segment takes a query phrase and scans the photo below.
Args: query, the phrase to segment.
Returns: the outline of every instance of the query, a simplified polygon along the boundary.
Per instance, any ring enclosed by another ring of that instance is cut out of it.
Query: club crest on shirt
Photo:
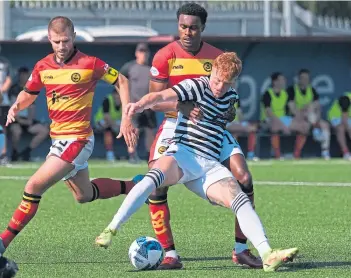
[[[209,62],[205,62],[203,65],[204,70],[207,72],[211,72],[212,68],[212,64]]]
[[[71,76],[71,80],[76,83],[78,83],[81,79],[81,75],[78,73],[73,73]]]

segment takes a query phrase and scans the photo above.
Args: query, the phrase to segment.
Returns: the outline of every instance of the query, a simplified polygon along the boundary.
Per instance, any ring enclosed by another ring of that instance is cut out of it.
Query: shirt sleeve
[[[150,68],[151,80],[164,83],[168,82],[169,76],[169,65],[168,63],[169,55],[166,51],[166,49],[162,49],[156,53],[153,59],[152,63],[152,67]]]
[[[266,91],[263,96],[262,98],[262,102],[263,102],[265,108],[267,108],[271,107],[271,97],[268,91]]]
[[[339,98],[339,104],[341,108],[342,112],[348,112],[348,110],[351,104],[351,102],[349,98],[350,97],[344,96],[343,96]]]
[[[109,113],[110,109],[109,101],[108,98],[105,98],[102,105],[103,107],[103,113]]]
[[[102,80],[112,85],[115,85],[118,79],[119,73],[117,70],[109,66],[108,64],[101,60],[97,58],[96,59],[94,67],[94,79],[97,80]]]
[[[198,79],[186,79],[175,85],[171,88],[177,93],[178,99],[180,101],[200,101],[203,93],[205,89],[205,84],[201,81]]]
[[[43,82],[42,84],[40,73],[38,64],[36,64],[24,88],[24,92],[25,91],[30,94],[34,95],[38,95],[40,92],[40,91],[44,86]]]
[[[319,100],[319,95],[315,89],[316,88],[312,88],[313,97],[313,101]]]

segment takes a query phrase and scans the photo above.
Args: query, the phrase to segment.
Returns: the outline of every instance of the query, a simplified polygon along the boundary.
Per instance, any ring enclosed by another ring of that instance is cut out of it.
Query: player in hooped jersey
[[[25,109],[34,102],[42,88],[46,88],[46,94],[49,116],[52,121],[50,128],[50,135],[52,139],[52,145],[46,160],[36,172],[30,177],[24,189],[23,199],[14,213],[6,229],[0,235],[0,257],[4,252],[11,242],[30,221],[36,214],[42,195],[52,186],[62,179],[72,192],[76,200],[80,203],[90,202],[99,199],[111,198],[120,194],[121,186],[115,187],[110,186],[109,179],[95,179],[90,182],[87,162],[93,150],[94,142],[94,137],[90,122],[93,97],[96,84],[100,80],[119,87],[121,97],[122,107],[129,103],[129,97],[128,80],[116,70],[98,58],[84,54],[74,47],[75,32],[73,22],[66,17],[58,16],[50,21],[48,27],[48,37],[54,52],[37,62],[31,75],[16,101],[10,109],[7,118],[7,125],[15,121],[15,117],[19,111]],[[119,137],[124,136],[128,146],[135,146],[137,138],[136,131],[129,117],[123,117]],[[124,183],[124,187],[129,185]]]
[[[177,12],[179,40],[169,44],[157,52],[153,60],[151,71],[152,79],[150,83],[150,92],[159,92],[187,78],[209,75],[211,71],[213,61],[222,51],[202,41],[201,34],[205,27],[207,16],[207,11],[195,2],[182,5]],[[166,252],[165,258],[158,269],[173,269],[182,268],[182,264],[176,251],[170,224],[170,213],[167,201],[167,195],[168,187],[158,189],[150,195],[148,200],[152,224],[156,235]],[[254,196],[252,178],[243,154],[239,145],[229,132],[226,131],[220,160],[233,174],[238,181],[244,193],[248,195],[249,199],[253,202]],[[168,147],[174,135],[178,108],[182,111],[186,110],[187,105],[175,101],[166,103],[161,103],[154,106],[152,110],[166,112],[166,118],[159,129],[150,153],[149,165],[150,169],[154,162],[161,157]],[[262,268],[262,262],[260,258],[254,256],[250,251],[247,244],[247,239],[241,230],[236,219],[235,230],[235,246],[233,252],[233,262],[256,268]],[[129,187],[125,192],[129,193]]]
[[[164,155],[155,162],[148,173],[135,186],[127,196],[111,222],[96,240],[96,244],[106,248],[111,245],[113,237],[121,227],[143,204],[149,195],[157,188],[167,187],[175,184],[182,183],[191,191],[214,204],[229,208],[235,213],[243,231],[257,250],[264,263],[264,271],[269,272],[277,270],[283,263],[295,257],[298,252],[297,247],[283,250],[272,250],[266,236],[261,222],[253,208],[249,199],[242,190],[230,171],[219,162],[226,124],[235,118],[235,111],[234,104],[238,100],[238,96],[233,86],[237,77],[241,71],[242,65],[241,61],[234,52],[220,54],[213,63],[213,70],[210,77],[205,77],[186,79],[171,87],[160,92],[149,94],[136,103],[127,104],[126,112],[131,116],[152,107],[157,103],[173,100],[185,101],[190,100],[195,101],[203,113],[203,118],[194,123],[180,112],[177,120],[175,134],[172,142]]]

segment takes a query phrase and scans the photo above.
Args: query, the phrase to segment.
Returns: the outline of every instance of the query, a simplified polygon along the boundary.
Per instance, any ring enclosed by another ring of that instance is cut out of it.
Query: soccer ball
[[[155,239],[151,237],[143,236],[136,239],[131,245],[129,249],[129,257],[132,264],[136,269],[141,270],[149,270],[156,269],[161,263],[164,257],[164,251],[160,243]]]

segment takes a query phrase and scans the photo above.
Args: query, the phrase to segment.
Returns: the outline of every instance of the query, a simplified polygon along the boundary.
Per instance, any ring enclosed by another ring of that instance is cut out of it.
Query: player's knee
[[[158,188],[152,192],[148,199],[150,204],[155,203],[163,203],[167,202],[167,197],[168,187],[164,187],[162,188]]]
[[[238,177],[236,177],[240,186],[242,191],[247,194],[252,192],[253,190],[253,186],[251,173],[247,170],[243,169],[239,169],[239,173]]]
[[[91,201],[91,197],[89,195],[89,197],[79,194],[75,194],[74,197],[76,201],[80,204],[82,204],[87,203]]]
[[[30,194],[39,195],[41,195],[43,193],[43,189],[44,187],[38,180],[33,177],[31,179],[30,178],[26,184],[24,191]]]

